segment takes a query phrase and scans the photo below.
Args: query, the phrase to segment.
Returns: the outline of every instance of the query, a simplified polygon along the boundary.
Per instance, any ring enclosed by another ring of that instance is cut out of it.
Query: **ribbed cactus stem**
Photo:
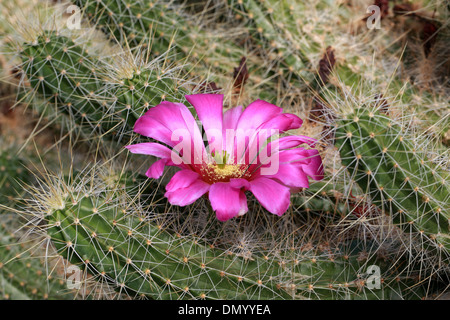
[[[123,0],[105,0],[101,1],[83,0],[78,0],[74,2],[82,8],[84,15],[88,18],[110,38],[116,40],[125,45],[132,47],[139,45],[150,48],[150,55],[157,56],[168,52],[168,59],[173,62],[184,61],[188,58],[192,62],[208,65],[211,68],[221,70],[220,74],[233,72],[229,64],[237,63],[245,51],[233,42],[233,40],[217,32],[202,27],[202,17],[200,16],[195,19],[188,19],[189,15],[185,11],[184,6],[170,1],[159,0],[150,2],[141,0],[130,2]],[[216,60],[221,57],[226,57],[226,59]]]
[[[345,119],[341,120],[336,130],[336,142],[340,149],[342,161],[349,171],[353,180],[366,192],[385,213],[393,216],[395,222],[399,224],[404,230],[419,234],[421,239],[440,252],[441,260],[447,265],[450,251],[449,226],[450,200],[449,174],[448,169],[430,159],[426,151],[426,145],[421,146],[414,143],[408,128],[367,105],[347,115]]]
[[[277,23],[284,23],[287,18],[289,20],[294,17],[286,15],[283,9],[279,7],[280,3],[270,1],[264,2],[260,2],[252,0],[239,1],[231,0],[229,2],[231,7],[234,8],[237,14],[243,15],[251,21],[253,25],[253,29],[256,39],[262,41],[267,41],[272,48],[277,50],[289,72],[295,71],[300,73],[305,67],[305,62],[300,53],[302,48],[296,47],[296,51],[293,51],[294,44],[291,42],[292,38],[286,37],[280,37],[280,33],[283,33],[283,29],[277,26]],[[277,21],[277,15],[283,15],[284,20]],[[286,4],[281,4],[284,8]]]
[[[31,175],[27,168],[23,159],[21,156],[17,155],[17,151],[14,147],[3,146],[0,140],[0,204],[5,205],[12,202],[14,197],[16,197],[24,192],[23,188],[21,184],[29,180]]]
[[[45,214],[43,226],[60,254],[71,262],[86,270],[95,277],[109,283],[119,291],[133,297],[143,296],[155,299],[290,299],[297,297],[316,299],[346,298],[351,299],[371,299],[403,297],[421,297],[423,293],[419,287],[411,291],[407,289],[412,280],[410,276],[400,275],[383,260],[370,253],[373,248],[360,245],[355,246],[356,242],[343,243],[333,249],[296,248],[276,252],[259,248],[249,257],[237,255],[231,249],[217,245],[194,235],[175,232],[165,226],[161,216],[170,211],[170,205],[161,200],[159,191],[153,190],[152,184],[146,190],[154,193],[150,198],[155,199],[155,204],[150,203],[144,208],[136,199],[136,185],[143,182],[140,176],[131,188],[129,175],[125,182],[118,176],[116,181],[95,176],[75,179],[77,188],[66,185],[61,190],[67,191],[58,196],[58,205],[53,205]],[[384,283],[375,290],[367,285],[367,267],[373,264],[379,266]]]
[[[74,293],[66,287],[66,283],[62,277],[58,276],[54,270],[49,271],[45,261],[41,259],[43,252],[37,253],[39,245],[36,241],[24,240],[20,240],[20,233],[16,233],[16,229],[21,225],[17,216],[12,214],[8,215],[4,213],[0,216],[0,300],[6,299],[17,300],[48,299],[74,299]]]
[[[225,299],[235,298],[248,299],[262,299],[287,298],[288,294],[276,286],[276,280],[271,278],[271,272],[266,273],[259,271],[268,269],[270,263],[261,258],[247,262],[227,253],[223,250],[214,248],[205,244],[198,238],[172,234],[143,215],[133,210],[133,206],[126,203],[111,205],[114,200],[124,196],[118,192],[105,193],[100,196],[86,194],[65,203],[63,208],[54,211],[47,217],[48,232],[60,254],[79,264],[91,273],[108,281],[119,290],[131,296],[144,295],[155,299],[202,298]]]
[[[167,1],[140,1],[129,2],[121,0],[117,1],[105,0],[101,1],[83,0],[78,0],[74,2],[82,8],[85,16],[92,21],[96,23],[99,28],[113,39],[117,39],[121,43],[135,46],[140,44],[151,45],[152,53],[159,55],[173,48],[179,51],[186,45],[186,52],[190,49],[191,45],[187,36],[189,28],[187,22],[183,20],[182,13],[178,12],[174,9],[174,5]],[[142,41],[151,39],[151,44]],[[176,37],[176,41],[172,41],[172,37]]]
[[[336,184],[331,181],[320,181],[312,184],[306,189],[292,196],[293,207],[297,210],[309,212],[314,212],[324,214],[337,214],[342,217],[347,215],[357,206],[358,206],[356,198],[350,200],[345,194],[345,184]]]
[[[138,117],[151,107],[166,99],[177,101],[184,99],[185,90],[180,85],[176,77],[167,70],[162,70],[157,66],[137,68],[133,71],[130,65],[129,75],[119,74],[120,78],[112,78],[118,74],[111,74],[110,66],[97,58],[90,56],[85,47],[76,44],[70,39],[64,36],[49,32],[39,37],[34,44],[25,44],[21,56],[24,62],[22,68],[25,72],[32,87],[45,98],[56,104],[61,111],[72,116],[76,123],[89,127],[93,130],[117,136],[130,135],[134,124]]]

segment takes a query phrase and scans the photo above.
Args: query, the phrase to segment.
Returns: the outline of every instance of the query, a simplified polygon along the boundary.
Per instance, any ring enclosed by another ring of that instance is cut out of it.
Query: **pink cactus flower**
[[[308,177],[317,180],[323,179],[323,169],[321,157],[316,149],[299,147],[304,143],[314,148],[316,140],[309,137],[296,135],[278,136],[288,131],[302,127],[302,120],[296,115],[282,112],[282,108],[261,100],[254,101],[243,110],[241,105],[223,112],[223,94],[195,94],[185,96],[195,109],[204,132],[204,141],[201,128],[189,110],[184,104],[165,101],[152,108],[135,123],[134,132],[158,141],[142,143],[126,146],[131,153],[151,155],[159,158],[147,171],[146,176],[157,179],[162,176],[165,166],[175,166],[180,168],[167,185],[165,195],[172,205],[185,206],[193,203],[203,195],[207,194],[218,219],[222,221],[244,214],[248,211],[246,191],[250,191],[267,211],[280,216],[286,212],[290,204],[290,194],[309,187]]]

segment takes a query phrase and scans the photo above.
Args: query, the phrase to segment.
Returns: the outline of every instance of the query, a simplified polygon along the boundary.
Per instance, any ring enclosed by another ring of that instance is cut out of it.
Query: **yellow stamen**
[[[249,178],[250,174],[247,170],[248,165],[240,164],[224,164],[210,163],[205,165],[202,174],[203,180],[210,183],[221,182],[227,182],[234,178]]]
[[[243,175],[245,171],[245,170],[242,166],[233,164],[217,164],[215,165],[210,165],[213,169],[216,176],[220,179],[226,178],[229,177],[239,177]]]

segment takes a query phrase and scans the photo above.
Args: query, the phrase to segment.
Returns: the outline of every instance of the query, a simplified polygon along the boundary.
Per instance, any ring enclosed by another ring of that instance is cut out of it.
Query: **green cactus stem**
[[[426,145],[422,145],[413,140],[412,134],[406,126],[388,117],[369,105],[363,105],[352,113],[347,114],[345,119],[340,121],[336,130],[336,143],[339,148],[343,164],[347,167],[354,182],[360,186],[386,214],[391,215],[396,223],[400,225],[406,231],[418,234],[423,241],[439,252],[442,262],[441,267],[447,266],[450,249],[449,228],[450,199],[449,176],[448,169],[436,159],[429,158]]]

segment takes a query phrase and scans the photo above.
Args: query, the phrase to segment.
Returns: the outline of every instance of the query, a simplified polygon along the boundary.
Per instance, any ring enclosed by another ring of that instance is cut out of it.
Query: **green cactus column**
[[[100,29],[110,38],[126,46],[134,47],[140,45],[150,48],[150,55],[157,56],[169,51],[169,60],[174,61],[183,60],[202,61],[204,57],[206,63],[208,59],[215,60],[217,56],[226,57],[228,61],[223,61],[215,67],[229,66],[229,61],[239,61],[243,54],[243,50],[231,40],[224,38],[222,34],[214,34],[202,24],[202,17],[192,17],[186,11],[184,6],[173,1],[160,0],[154,1],[145,1],[141,0],[130,2],[119,0],[94,1],[90,0],[78,0],[74,2],[82,9],[83,13],[96,27]],[[232,69],[222,69],[222,71],[231,73]]]
[[[75,44],[70,38],[54,33],[48,32],[39,37],[35,43],[25,44],[20,55],[23,61],[22,67],[33,89],[51,103],[55,103],[60,111],[70,115],[75,123],[89,130],[112,137],[130,137],[136,119],[151,107],[166,99],[173,101],[183,101],[186,90],[182,88],[179,80],[171,69],[162,70],[157,64],[134,66],[128,64],[126,73],[115,72],[110,70],[112,61],[105,62],[96,57],[92,57],[84,46]]]
[[[244,28],[234,28],[230,23],[218,23],[210,24],[211,18],[209,13],[189,13],[189,5],[165,0],[148,2],[140,0],[132,2],[120,1],[106,1],[78,0],[77,4],[95,27],[102,30],[115,44],[116,40],[125,47],[130,47],[137,51],[148,49],[148,54],[152,57],[164,56],[166,63],[180,66],[191,78],[196,80],[195,88],[199,90],[225,93],[226,97],[231,95],[232,105],[244,102],[249,103],[254,100],[255,96],[275,103],[279,97],[280,86],[277,75],[271,74],[268,67],[253,46],[245,44],[248,30]],[[249,68],[245,81],[245,90],[239,79],[240,69],[240,62],[244,57]],[[208,87],[213,83],[218,86]],[[234,101],[237,97],[238,102]]]
[[[386,261],[376,255],[376,244],[368,246],[354,242],[344,242],[330,250],[317,247],[307,250],[299,247],[282,251],[257,248],[251,258],[236,255],[231,248],[218,246],[192,234],[174,232],[164,224],[165,216],[175,211],[165,200],[162,194],[152,182],[144,188],[145,178],[138,177],[128,174],[105,175],[95,170],[87,170],[88,174],[81,174],[70,180],[57,179],[51,182],[52,189],[35,190],[40,195],[50,193],[52,201],[45,202],[34,211],[34,215],[43,217],[40,227],[47,233],[60,254],[72,263],[92,274],[97,280],[109,283],[119,292],[133,298],[144,297],[155,299],[289,299],[297,298],[310,299],[376,299],[419,298],[425,295],[420,286],[410,288],[416,283],[412,275],[399,273],[404,267],[400,263],[394,268]],[[372,264],[379,268],[380,286],[374,288],[369,285],[371,274],[368,269]],[[181,216],[188,213],[183,211],[177,211]]]
[[[25,181],[26,183],[30,178],[31,174],[28,170],[22,157],[18,156],[16,148],[9,146],[0,138],[0,204],[5,205],[12,203],[14,198],[22,194],[24,190],[21,184]],[[0,212],[5,209],[0,208]]]
[[[188,22],[184,20],[183,12],[179,10],[173,2],[165,1],[140,1],[128,2],[121,0],[117,1],[105,0],[107,1],[78,0],[74,3],[82,8],[84,15],[111,38],[118,41],[122,44],[134,47],[141,44],[150,45],[153,54],[159,55],[171,49],[175,49],[179,54],[182,49],[188,52],[191,48],[188,33],[193,31],[188,27]],[[173,36],[178,41],[173,41]],[[151,39],[151,43],[146,42]]]
[[[97,191],[67,194],[67,198],[61,200],[60,207],[51,209],[46,218],[48,233],[61,255],[93,274],[109,282],[121,292],[133,297],[143,295],[156,299],[199,299],[204,298],[227,299],[233,298],[250,299],[264,299],[289,298],[288,294],[276,286],[276,280],[271,278],[270,269],[268,275],[259,270],[268,270],[270,263],[262,258],[252,261],[245,261],[227,253],[223,250],[214,248],[204,243],[200,238],[171,233],[148,216],[151,212],[146,213],[133,202],[131,192],[127,194],[130,189],[115,188],[97,193],[104,186],[101,181],[96,181]],[[171,206],[163,205],[160,209],[157,204],[153,209],[163,214]]]
[[[427,247],[435,250],[440,261],[439,267],[448,266],[450,247],[449,225],[450,213],[450,196],[449,173],[445,163],[440,163],[438,158],[433,159],[432,155],[427,152],[427,140],[414,139],[413,129],[404,124],[391,119],[385,114],[370,105],[363,105],[338,123],[336,134],[336,143],[339,148],[342,161],[349,171],[353,181],[381,208],[383,212],[393,217],[395,222],[406,231],[416,235]]]
[[[74,299],[75,292],[67,288],[65,279],[62,275],[58,275],[51,265],[43,257],[45,252],[44,248],[40,246],[39,242],[31,239],[21,238],[23,232],[17,231],[23,222],[20,222],[17,215],[13,214],[4,214],[0,216],[0,300],[7,299],[15,300]]]

